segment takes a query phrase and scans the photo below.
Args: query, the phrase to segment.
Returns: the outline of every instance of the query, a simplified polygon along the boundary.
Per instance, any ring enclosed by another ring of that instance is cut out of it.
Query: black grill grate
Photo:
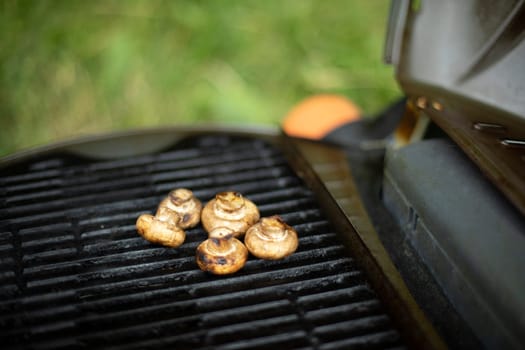
[[[342,245],[333,229],[321,213],[311,192],[291,170],[277,148],[259,139],[217,135],[202,136],[184,142],[170,152],[112,161],[93,161],[62,155],[49,156],[16,168],[1,177],[0,255],[1,259],[0,314],[1,339],[3,346],[43,348],[78,347],[135,348],[170,346],[181,348],[200,348],[246,349],[294,347],[308,349],[379,348],[400,346],[400,338],[364,276]],[[257,204],[263,216],[279,214],[299,232],[300,240],[299,251],[284,260],[268,261],[251,258],[239,273],[223,277],[208,275],[197,268],[194,256],[196,247],[207,236],[200,226],[188,231],[185,243],[177,249],[168,249],[150,244],[137,235],[134,224],[140,213],[152,212],[168,191],[176,187],[191,188],[201,200],[207,201],[220,191],[231,189],[241,192]]]

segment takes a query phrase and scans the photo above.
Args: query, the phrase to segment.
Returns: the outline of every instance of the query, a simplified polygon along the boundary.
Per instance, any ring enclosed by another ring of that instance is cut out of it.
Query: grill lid
[[[493,1],[487,0],[463,1],[446,0],[437,2],[398,0],[393,2],[386,45],[386,60],[395,65],[396,78],[411,103],[417,107],[416,114],[430,118],[451,137],[515,206],[525,216],[525,101],[523,92],[525,88],[525,72],[523,68],[525,60],[525,2],[510,0]]]

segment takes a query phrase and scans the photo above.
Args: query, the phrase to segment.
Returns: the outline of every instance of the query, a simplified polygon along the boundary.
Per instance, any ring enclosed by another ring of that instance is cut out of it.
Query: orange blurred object
[[[344,124],[359,120],[361,115],[360,109],[351,101],[343,96],[326,94],[324,95],[315,95],[304,100],[292,108],[283,120],[282,127],[287,135],[311,139],[321,139],[331,131]]]

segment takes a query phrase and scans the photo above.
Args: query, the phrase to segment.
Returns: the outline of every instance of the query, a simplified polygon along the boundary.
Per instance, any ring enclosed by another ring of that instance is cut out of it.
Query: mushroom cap
[[[296,231],[290,226],[283,221],[280,217],[275,215],[267,218],[263,218],[257,223],[248,229],[244,239],[244,243],[251,254],[259,258],[271,260],[281,259],[292,254],[298,248],[298,237]]]
[[[177,188],[179,189],[172,190],[166,198],[161,201],[156,216],[158,216],[161,208],[166,208],[175,212],[182,218],[177,225],[184,229],[194,227],[198,225],[200,221],[202,206],[201,201],[196,198],[191,190],[183,188]]]
[[[175,248],[181,245],[184,241],[186,236],[185,231],[176,225],[177,217],[170,216],[168,220],[161,220],[158,218],[148,214],[143,214],[137,219],[136,226],[138,233],[145,239],[152,243],[159,244],[169,247]]]
[[[248,256],[248,251],[244,245],[237,239],[233,237],[233,231],[224,227],[219,227],[210,232],[210,237],[199,245],[196,250],[196,260],[199,268],[203,271],[218,275],[231,274],[239,270],[244,266]]]
[[[219,193],[204,206],[201,215],[201,219],[204,229],[209,233],[219,227],[225,227],[232,230],[234,237],[239,237],[243,235],[249,227],[258,221],[260,216],[257,206],[251,201],[243,197],[240,193],[229,191]]]

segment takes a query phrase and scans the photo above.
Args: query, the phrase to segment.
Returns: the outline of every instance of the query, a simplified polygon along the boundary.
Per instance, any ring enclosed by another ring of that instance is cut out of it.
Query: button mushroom
[[[169,194],[159,205],[159,210],[162,208],[167,208],[177,213],[181,218],[178,224],[179,228],[185,229],[194,227],[199,225],[202,207],[201,201],[196,198],[191,190],[183,188],[172,190]]]
[[[228,191],[219,193],[206,204],[202,211],[201,218],[203,226],[207,232],[211,232],[214,228],[221,227],[226,227],[232,230],[235,237],[239,237],[243,235],[249,227],[259,220],[259,210],[253,202],[243,197],[240,193]]]
[[[160,208],[155,216],[147,214],[140,215],[136,223],[136,227],[139,234],[145,239],[153,243],[175,248],[179,246],[184,242],[186,234],[184,230],[179,227],[180,217],[174,212],[166,208]]]
[[[250,253],[259,258],[273,260],[281,259],[292,254],[298,248],[298,237],[296,231],[282,220],[279,216],[275,215],[267,218],[263,218],[256,224],[249,228],[245,235],[244,242]]]
[[[209,233],[209,238],[203,242],[197,247],[196,254],[196,260],[198,265],[201,270],[214,274],[221,275],[234,273],[243,267],[248,257],[248,252],[246,248],[238,239],[234,238],[232,230],[224,227],[220,227],[213,230]]]

